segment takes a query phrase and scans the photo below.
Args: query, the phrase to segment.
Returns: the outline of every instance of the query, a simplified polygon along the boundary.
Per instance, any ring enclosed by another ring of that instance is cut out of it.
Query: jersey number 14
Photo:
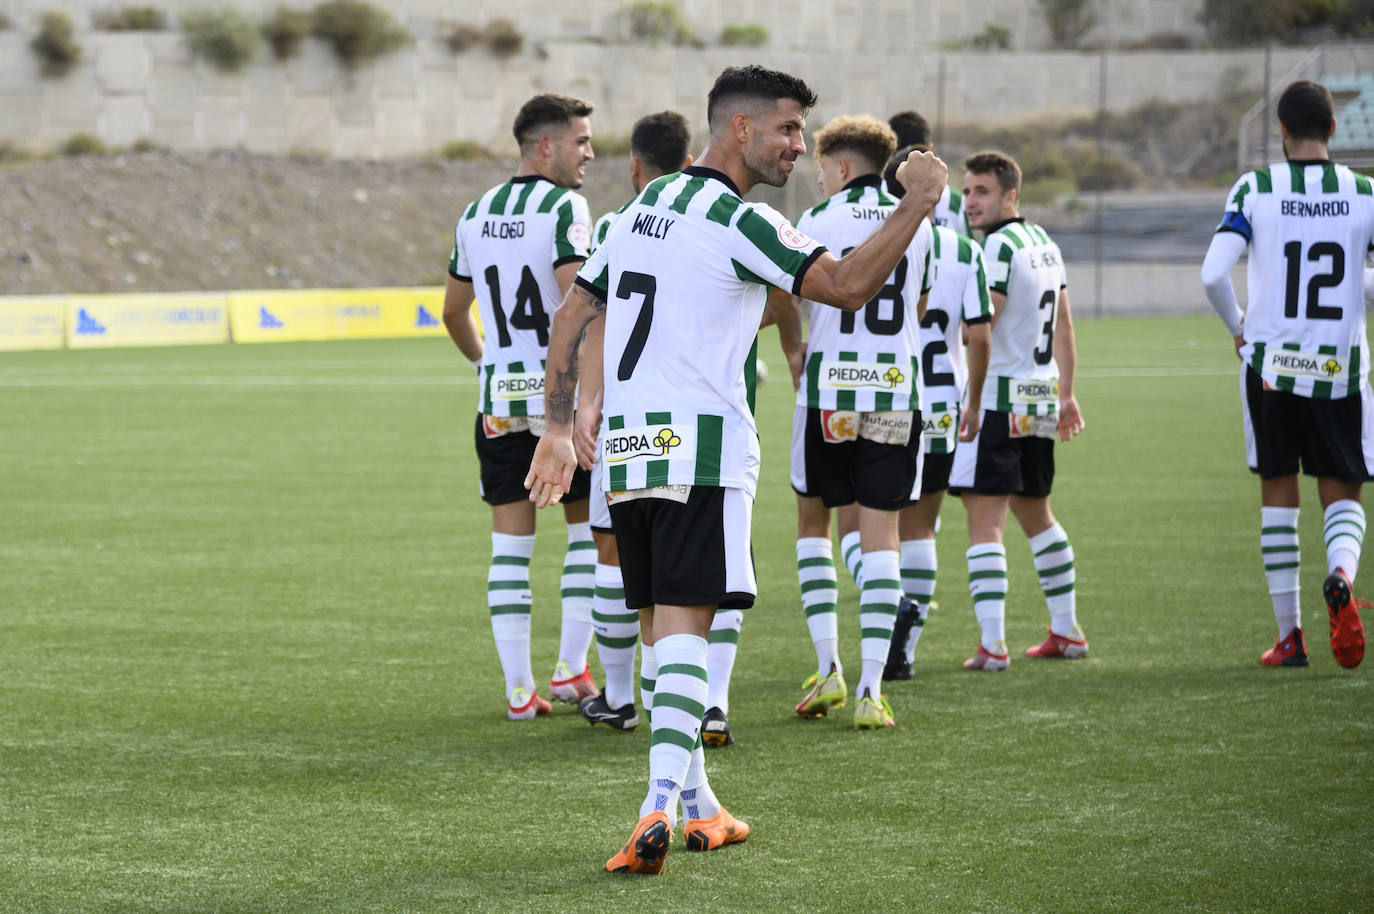
[[[550,320],[543,306],[538,283],[529,267],[523,267],[520,282],[516,290],[514,306],[508,318],[501,305],[500,279],[497,265],[493,264],[486,269],[483,275],[488,285],[493,314],[497,328],[499,344],[501,348],[509,348],[512,342],[509,327],[521,330],[533,330],[536,334],[539,346],[548,346]]]

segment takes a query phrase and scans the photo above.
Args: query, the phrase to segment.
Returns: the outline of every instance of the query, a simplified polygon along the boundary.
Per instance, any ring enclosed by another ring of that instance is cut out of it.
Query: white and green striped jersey
[[[1053,345],[1059,293],[1068,284],[1060,250],[1043,229],[1018,217],[993,227],[984,238],[983,253],[989,289],[1005,295],[1005,302],[992,331],[988,373],[983,392],[982,408],[1033,415],[1048,415],[1058,411],[1058,372]]]
[[[584,260],[588,254],[590,217],[585,198],[538,176],[521,176],[490,189],[468,207],[457,226],[448,272],[456,279],[473,283],[485,336],[480,369],[479,410],[486,415],[503,416],[543,415],[544,360],[546,355],[551,312],[561,304],[562,297],[554,270],[559,266]]]
[[[1326,160],[1283,162],[1241,175],[1228,198],[1226,213],[1217,230],[1237,232],[1249,242],[1248,299],[1243,326],[1242,358],[1273,388],[1312,398],[1342,398],[1360,393],[1367,370],[1366,324],[1362,265],[1374,239],[1374,186],[1369,178]]]
[[[934,206],[931,218],[935,225],[951,229],[957,233],[966,237],[972,234],[967,221],[967,217],[963,204],[963,195],[947,185],[940,198]]]
[[[981,249],[975,241],[943,226],[935,226],[932,242],[930,289],[925,315],[920,325],[923,425],[931,431],[925,434],[926,451],[930,453],[947,453],[952,451],[959,418],[958,412],[967,380],[967,366],[962,339],[962,326],[991,321],[992,313]]]
[[[859,311],[847,311],[810,301],[806,365],[796,404],[824,410],[891,411],[920,409],[920,356],[918,305],[920,296],[930,288],[927,281],[933,229],[928,220],[922,223],[907,251],[876,296]],[[797,229],[842,254],[862,243],[884,223],[899,201],[884,192],[878,175],[861,176],[798,218]]]
[[[617,210],[608,212],[602,215],[593,226],[590,249],[594,252],[605,240],[614,221],[630,204],[628,203]]]
[[[603,485],[609,492],[665,485],[703,485],[756,491],[760,451],[754,419],[749,406],[745,366],[758,330],[770,284],[797,294],[805,272],[825,248],[764,204],[743,202],[727,175],[697,166],[652,181],[616,220],[605,240],[579,272],[577,283],[607,302],[604,352]]]

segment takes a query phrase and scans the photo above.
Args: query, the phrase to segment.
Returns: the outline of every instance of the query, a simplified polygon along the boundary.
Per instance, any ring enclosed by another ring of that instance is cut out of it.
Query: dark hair
[[[966,158],[964,164],[967,173],[989,174],[993,175],[1004,193],[1011,190],[1021,188],[1022,174],[1020,167],[1012,157],[1000,151],[990,150],[974,153]]]
[[[720,73],[708,94],[707,111],[708,122],[712,129],[716,129],[718,108],[727,99],[747,98],[774,101],[788,98],[797,101],[805,113],[814,107],[818,98],[805,82],[788,74],[756,65],[739,67],[730,67]]]
[[[653,170],[661,174],[669,174],[681,170],[687,156],[690,139],[690,131],[686,117],[674,111],[664,111],[639,118],[632,130],[630,143],[632,154],[644,161]]]
[[[928,147],[916,144],[911,144],[898,149],[889,160],[883,172],[883,177],[888,193],[898,198],[904,197],[906,190],[896,178],[897,171],[901,163],[905,161],[914,150],[928,151]]]
[[[513,126],[513,134],[522,148],[538,139],[540,129],[552,126],[567,126],[573,118],[590,116],[594,108],[592,103],[575,97],[553,93],[546,93],[532,97],[519,110]]]
[[[1300,80],[1290,84],[1284,91],[1277,102],[1277,116],[1292,140],[1318,140],[1325,142],[1330,138],[1332,121],[1334,116],[1334,105],[1330,91],[1322,84],[1308,80]]]
[[[899,148],[914,145],[924,145],[928,147],[930,143],[930,126],[924,117],[913,110],[905,110],[892,115],[889,119],[888,123],[896,135]]]

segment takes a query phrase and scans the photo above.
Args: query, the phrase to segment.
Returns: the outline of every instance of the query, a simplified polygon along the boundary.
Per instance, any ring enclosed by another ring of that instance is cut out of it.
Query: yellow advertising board
[[[268,290],[229,293],[229,303],[233,341],[255,342],[441,336],[447,335],[442,320],[444,289],[439,287],[341,290]]]
[[[107,295],[74,295],[66,298],[67,346],[74,348],[225,343],[229,340],[228,293],[216,293],[174,293]]]
[[[0,350],[61,349],[65,344],[66,296],[16,296],[12,297],[0,297]]]

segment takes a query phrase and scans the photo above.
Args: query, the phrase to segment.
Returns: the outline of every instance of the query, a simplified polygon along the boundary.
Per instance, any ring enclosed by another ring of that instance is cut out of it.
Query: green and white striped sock
[[[595,567],[595,593],[592,612],[592,620],[600,662],[605,676],[603,691],[610,708],[618,708],[634,702],[634,669],[635,651],[639,633],[639,616],[637,611],[628,609],[625,603],[622,572],[619,566],[597,563]]]
[[[640,691],[641,705],[647,722],[652,726],[652,708],[658,668],[656,653],[653,646],[649,644],[641,644]]]
[[[572,675],[579,675],[587,666],[587,655],[593,635],[592,615],[595,585],[595,544],[592,537],[589,523],[567,525],[568,541],[561,578],[562,620],[559,654],[559,661],[565,664]]]
[[[1050,629],[1054,634],[1067,637],[1072,635],[1077,624],[1076,607],[1074,552],[1061,525],[1055,522],[1051,527],[1028,539],[1034,563],[1051,618]]]
[[[1324,514],[1324,537],[1328,562],[1328,573],[1334,572],[1338,568],[1342,569],[1353,585],[1359,566],[1366,523],[1365,513],[1360,502],[1352,500],[1339,500],[1328,506]]]
[[[1001,653],[1005,648],[1005,603],[1008,583],[1006,554],[1003,544],[994,542],[973,544],[966,553],[968,567],[969,587],[977,619],[981,629],[981,646],[990,653]]]
[[[861,538],[858,530],[842,536],[840,542],[842,557],[849,572],[856,586],[862,589],[862,559]]]
[[[862,670],[855,696],[862,698],[867,689],[871,697],[878,698],[881,694],[881,678],[888,654],[898,607],[901,597],[899,552],[893,550],[863,552],[864,570],[860,601],[860,613]]]
[[[833,665],[838,669],[837,575],[833,560],[833,545],[829,538],[799,538],[796,543],[797,563],[802,605],[810,635],[817,654],[818,674],[823,677],[828,674]]]
[[[671,824],[675,824],[678,796],[687,776],[693,750],[697,745],[708,692],[706,664],[707,640],[698,636],[687,634],[675,634],[659,639],[654,645],[659,667],[655,685],[649,761],[649,790],[640,811],[641,817],[655,810],[665,811]]]
[[[913,662],[917,643],[923,631],[935,590],[937,571],[937,558],[936,541],[931,539],[901,541],[900,545],[901,561],[901,582],[904,595],[917,605],[918,619],[904,647],[907,661]]]
[[[1299,592],[1300,547],[1298,532],[1299,509],[1294,508],[1263,506],[1261,514],[1261,551],[1267,582],[1280,639],[1286,638],[1294,628],[1301,627]]]
[[[529,567],[536,536],[517,536],[492,532],[492,556],[489,564],[487,597],[493,635],[504,672],[507,697],[516,688],[523,688],[533,696],[535,687],[530,658],[530,624],[532,600],[529,581]]]
[[[707,708],[717,707],[728,716],[729,710],[729,690],[737,652],[743,617],[743,610],[717,610],[709,632],[707,656],[708,686]]]

